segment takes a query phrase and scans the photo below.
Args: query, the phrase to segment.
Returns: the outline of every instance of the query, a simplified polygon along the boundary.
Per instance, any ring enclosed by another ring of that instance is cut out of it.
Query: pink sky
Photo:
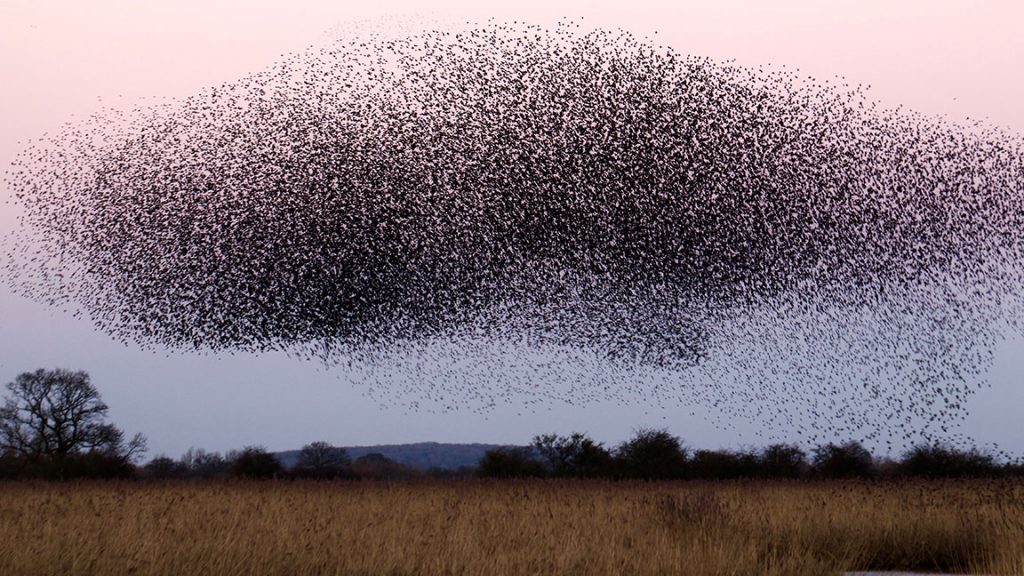
[[[416,15],[439,20],[520,20],[552,25],[561,17],[583,18],[584,26],[626,29],[682,52],[750,65],[771,64],[825,79],[841,74],[850,82],[873,85],[868,95],[883,103],[962,120],[969,116],[1024,133],[1024,33],[1024,2],[1013,0],[822,0],[680,1],[658,3],[519,1],[506,6],[477,1],[441,2],[390,1],[352,2],[261,0],[140,2],[124,0],[71,1],[3,0],[0,10],[0,164],[8,165],[24,141],[105,105],[129,107],[147,98],[180,97],[266,67],[281,55],[324,40],[333,26],[357,20]],[[516,410],[494,412],[486,421],[475,415],[418,416],[395,433],[395,418],[408,418],[379,408],[356,391],[345,390],[334,376],[280,357],[245,360],[155,356],[112,342],[83,323],[19,298],[0,285],[0,384],[24,370],[57,365],[90,369],[118,419],[129,429],[149,433],[154,450],[177,454],[194,444],[220,450],[258,441],[280,450],[323,437],[342,443],[441,440],[524,442],[556,417],[569,429],[587,430],[605,441],[624,439],[635,425],[664,423],[642,410],[601,407],[587,411],[561,407],[551,416],[516,417]],[[999,352],[992,390],[981,394],[965,430],[985,441],[999,441],[1024,453],[1024,434],[1015,423],[1022,400],[1020,341]],[[265,430],[257,424],[283,412],[293,423],[315,394],[324,406],[337,406],[337,424],[322,423],[312,428]],[[670,420],[674,431],[686,437],[703,434],[702,447],[743,442],[732,432],[716,431],[702,422],[687,422],[679,412],[656,415]],[[0,235],[15,225],[5,189],[0,191]],[[229,411],[247,415],[227,429],[221,418]],[[304,380],[283,390],[280,381]],[[182,428],[181,420],[186,413],[192,425]],[[194,396],[204,394],[201,408]]]
[[[390,15],[418,14],[459,20],[518,19],[544,24],[565,16],[582,17],[588,25],[625,28],[688,53],[738,60],[741,64],[784,64],[825,79],[839,73],[854,81],[873,84],[876,97],[926,112],[990,117],[996,123],[1024,128],[1024,77],[1018,71],[1024,43],[1019,27],[1024,20],[1024,5],[1015,1],[919,0],[853,0],[720,1],[643,3],[519,1],[511,7],[478,2],[285,2],[274,0],[211,2],[192,0],[141,3],[118,0],[90,2],[49,2],[6,0],[0,7],[0,72],[12,88],[0,95],[5,121],[30,113],[20,124],[76,109],[98,96],[178,96],[267,64],[282,52],[297,49],[318,39],[331,24]]]

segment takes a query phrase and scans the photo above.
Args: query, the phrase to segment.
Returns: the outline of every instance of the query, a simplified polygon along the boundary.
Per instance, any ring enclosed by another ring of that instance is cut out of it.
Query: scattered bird
[[[620,31],[582,31],[571,21],[552,28],[492,22],[458,31],[432,30],[394,39],[348,38],[287,56],[271,68],[183,99],[95,115],[25,148],[6,177],[25,215],[4,272],[24,295],[80,311],[113,336],[148,346],[222,351],[283,350],[361,370],[384,397],[417,396],[408,405],[489,411],[499,402],[521,402],[531,413],[551,402],[679,403],[775,426],[869,437],[894,428],[909,436],[954,425],[990,363],[993,347],[1020,318],[1024,161],[1021,138],[976,122],[968,127],[870,102],[861,86],[823,82],[768,67],[749,68],[677,53]]]

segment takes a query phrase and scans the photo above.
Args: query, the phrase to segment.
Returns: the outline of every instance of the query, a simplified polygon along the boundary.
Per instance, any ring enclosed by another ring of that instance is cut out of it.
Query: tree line
[[[794,444],[774,444],[758,451],[693,450],[665,429],[643,429],[612,449],[582,433],[537,435],[528,446],[498,448],[487,452],[476,467],[421,470],[373,453],[352,460],[344,449],[321,441],[304,445],[294,465],[288,467],[262,446],[250,446],[223,454],[192,448],[177,460],[161,455],[140,466],[141,455],[146,451],[146,438],[139,433],[131,437],[107,420],[108,409],[86,372],[57,369],[22,373],[6,386],[7,394],[0,410],[0,479],[136,478],[143,479],[395,479],[425,477],[548,478],[589,478],[645,480],[766,478],[771,479],[1024,476],[1024,464],[999,462],[990,454],[939,444],[918,445],[906,451],[899,460],[876,458],[858,441],[820,445],[809,453]]]
[[[370,453],[352,460],[345,449],[321,440],[303,446],[294,465],[286,467],[277,456],[261,446],[250,446],[223,454],[196,449],[190,449],[178,460],[165,456],[158,456],[139,468],[135,473],[136,478],[161,480],[290,479],[333,480],[344,479],[408,479],[429,476],[471,475],[471,471],[423,470],[402,464],[377,453]]]
[[[547,434],[535,436],[530,446],[495,449],[487,452],[478,467],[478,476],[501,478],[531,477],[544,478],[591,478],[649,480],[809,479],[926,477],[931,478],[950,478],[1024,476],[1024,466],[1018,463],[999,463],[993,456],[974,449],[961,449],[941,443],[921,444],[906,450],[899,459],[874,457],[859,441],[821,444],[808,452],[794,444],[773,444],[762,449],[730,450],[690,450],[678,437],[663,429],[640,429],[630,439],[611,449],[580,432],[567,435]]]

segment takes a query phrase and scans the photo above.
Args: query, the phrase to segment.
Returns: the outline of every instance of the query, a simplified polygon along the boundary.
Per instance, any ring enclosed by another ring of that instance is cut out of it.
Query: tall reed
[[[1024,485],[1018,481],[971,481],[884,483],[838,482],[735,482],[645,483],[566,481],[338,482],[0,484],[0,574],[23,575],[63,574],[390,575],[646,574],[818,576],[865,569],[919,569],[994,574],[1024,574]]]

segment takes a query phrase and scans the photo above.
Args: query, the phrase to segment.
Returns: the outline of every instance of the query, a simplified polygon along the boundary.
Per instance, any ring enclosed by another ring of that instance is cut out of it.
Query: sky
[[[888,108],[899,106],[956,121],[979,119],[1021,134],[1024,130],[1024,76],[1018,72],[1024,56],[1024,4],[1015,1],[843,0],[678,1],[657,3],[521,1],[516,3],[381,1],[366,3],[268,0],[228,1],[177,0],[173,2],[0,0],[0,164],[5,170],[27,141],[107,106],[128,108],[153,99],[180,98],[272,65],[280,57],[350,30],[494,19],[552,25],[562,18],[581,18],[586,27],[621,28],[681,52],[752,66],[767,64],[819,78],[872,86],[867,95]],[[279,353],[220,355],[148,350],[115,341],[83,320],[15,295],[0,281],[0,384],[41,366],[88,370],[110,408],[111,419],[127,431],[147,434],[152,454],[179,455],[192,446],[221,451],[259,443],[272,450],[292,449],[318,439],[346,446],[423,441],[525,443],[536,433],[585,431],[604,443],[618,443],[640,426],[667,427],[692,446],[712,448],[762,444],[760,423],[732,420],[725,426],[715,423],[716,415],[686,406],[519,404],[502,405],[489,412],[408,410],[330,368]],[[960,431],[978,443],[1024,454],[1024,428],[1017,424],[1024,397],[1024,340],[1010,338],[998,348],[987,387],[974,396]],[[0,237],[17,227],[17,207],[9,202],[9,190],[0,187]],[[774,431],[786,440],[802,440],[788,431]]]

